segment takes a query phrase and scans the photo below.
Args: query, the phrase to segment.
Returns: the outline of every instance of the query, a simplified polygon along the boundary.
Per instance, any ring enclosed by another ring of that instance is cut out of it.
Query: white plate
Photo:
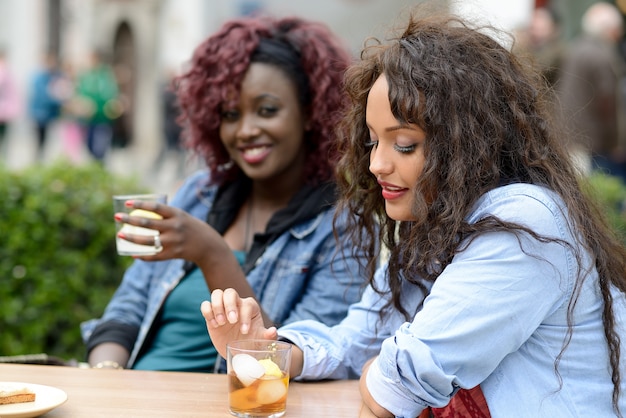
[[[28,418],[37,417],[63,404],[67,399],[67,395],[63,390],[53,387],[43,385],[18,382],[0,382],[0,385],[14,385],[28,388],[37,394],[34,402],[28,402],[4,405],[0,405],[0,417],[5,418]]]

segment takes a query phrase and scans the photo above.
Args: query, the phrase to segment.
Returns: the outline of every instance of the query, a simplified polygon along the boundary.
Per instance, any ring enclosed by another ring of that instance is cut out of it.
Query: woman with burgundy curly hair
[[[330,146],[336,139],[335,129],[347,102],[342,93],[343,74],[350,61],[349,53],[324,25],[298,18],[255,17],[232,20],[196,48],[190,67],[177,80],[177,90],[187,142],[206,162],[207,169],[190,176],[169,205],[156,205],[135,201],[128,205],[160,214],[164,219],[149,219],[116,214],[119,221],[158,230],[162,249],[157,255],[140,257],[129,269],[102,318],[82,325],[91,365],[168,370],[213,371],[217,356],[197,308],[212,290],[232,287],[260,302],[267,325],[281,325],[301,319],[314,319],[332,325],[343,319],[350,304],[358,299],[363,281],[358,279],[358,262],[349,249],[338,253],[332,226],[336,196],[333,172],[338,152]],[[149,244],[144,237],[123,234],[122,238],[140,244]]]
[[[236,20],[228,23],[216,34],[196,49],[192,68],[179,81],[179,97],[189,135],[189,143],[206,160],[215,183],[234,178],[243,169],[236,164],[232,164],[232,158],[219,136],[224,109],[238,101],[240,92],[238,88],[244,78],[251,62],[262,62],[280,67],[297,87],[297,98],[306,119],[304,150],[307,157],[304,161],[304,177],[309,185],[327,181],[332,178],[335,155],[329,153],[329,146],[335,142],[336,135],[334,130],[339,122],[346,98],[341,88],[341,79],[349,60],[345,49],[327,30],[321,23],[305,21],[297,18],[286,18],[271,24],[267,18],[252,20]]]

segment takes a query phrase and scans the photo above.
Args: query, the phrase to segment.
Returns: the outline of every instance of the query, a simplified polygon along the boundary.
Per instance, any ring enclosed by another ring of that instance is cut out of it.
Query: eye
[[[235,110],[223,110],[221,113],[221,117],[223,121],[231,122],[237,120],[239,116],[239,112]]]
[[[258,111],[258,114],[263,117],[273,117],[279,111],[278,107],[274,106],[270,106],[264,105],[266,106],[261,106]]]
[[[397,144],[393,144],[395,145],[393,146],[395,150],[401,153],[406,153],[406,154],[414,152],[417,147],[417,144],[407,145],[409,146],[402,146]]]
[[[365,142],[365,147],[368,148],[375,148],[378,143],[378,141],[373,139],[369,139],[371,140]]]

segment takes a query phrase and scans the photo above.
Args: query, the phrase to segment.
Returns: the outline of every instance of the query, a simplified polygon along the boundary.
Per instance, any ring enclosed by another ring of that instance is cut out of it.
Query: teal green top
[[[238,250],[234,250],[233,252],[240,265],[243,266],[245,262],[246,254],[246,252]]]
[[[153,327],[155,331],[151,342],[146,345],[147,351],[140,356],[133,366],[134,369],[151,370],[184,371],[200,371],[213,372],[217,356],[217,352],[211,341],[206,328],[206,323],[200,312],[200,305],[202,301],[210,299],[210,294],[200,268],[193,268],[172,291],[167,298]]]
[[[147,350],[140,356],[133,366],[134,369],[153,370],[208,372],[214,372],[215,364],[218,354],[210,339],[206,327],[206,323],[200,312],[200,305],[202,301],[210,299],[210,293],[200,269],[196,267],[187,274],[172,291],[166,299],[152,329],[156,330],[150,342],[146,344]],[[233,251],[241,266],[245,262],[246,253],[242,251]]]

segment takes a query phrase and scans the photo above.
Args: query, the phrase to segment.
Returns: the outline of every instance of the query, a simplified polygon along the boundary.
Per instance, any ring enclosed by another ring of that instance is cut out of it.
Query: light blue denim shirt
[[[269,245],[247,277],[259,301],[268,315],[275,323],[284,324],[297,320],[312,319],[333,325],[345,317],[349,305],[359,300],[364,280],[358,277],[358,259],[336,255],[336,243],[332,229],[333,208],[320,213],[317,217],[294,226]],[[166,297],[184,276],[184,259],[153,262],[135,261],[126,272],[121,283],[101,318],[81,323],[82,340],[87,341],[98,324],[112,320],[139,327],[139,333],[127,366],[132,366]],[[205,219],[213,203],[217,188],[206,186],[208,173],[203,171],[192,176],[184,183],[171,201],[171,205],[183,209],[197,218]]]
[[[480,384],[493,418],[579,417],[615,417],[612,407],[612,388],[607,346],[602,325],[602,301],[598,286],[598,275],[585,252],[584,267],[590,268],[576,305],[572,338],[555,372],[555,362],[567,337],[567,310],[578,270],[572,250],[556,243],[541,243],[526,236],[517,237],[509,232],[494,232],[475,238],[444,270],[430,289],[421,309],[409,323],[396,310],[380,320],[379,313],[385,300],[370,288],[366,289],[361,301],[351,307],[348,316],[338,325],[331,328],[312,321],[292,323],[279,329],[279,334],[304,349],[304,368],[299,380],[357,378],[365,361],[378,355],[368,373],[367,386],[376,401],[398,417],[416,417],[426,406],[443,407],[458,388],[471,388]],[[525,184],[514,184],[493,190],[481,198],[468,218],[472,222],[492,214],[504,220],[520,223],[543,235],[574,242],[559,199],[543,188]],[[614,307],[622,340],[622,380],[620,406],[622,414],[626,413],[626,349],[626,302],[623,294],[614,291]],[[415,312],[424,295],[418,288],[405,282],[402,299],[409,312]],[[378,271],[376,279],[384,287],[385,266]]]

